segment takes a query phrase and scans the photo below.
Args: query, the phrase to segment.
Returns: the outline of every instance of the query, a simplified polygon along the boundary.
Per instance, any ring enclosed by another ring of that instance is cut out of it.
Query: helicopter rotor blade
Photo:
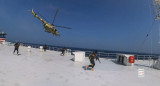
[[[53,26],[64,28],[68,29],[72,29],[73,28],[61,26],[57,25],[55,25]]]
[[[59,10],[59,7],[56,11],[52,24],[53,24],[55,20]]]

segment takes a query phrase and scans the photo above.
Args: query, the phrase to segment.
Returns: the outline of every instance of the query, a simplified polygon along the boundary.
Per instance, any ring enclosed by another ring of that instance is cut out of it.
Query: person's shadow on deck
[[[83,69],[85,70],[90,70],[92,69],[88,67],[87,69],[86,68],[86,66],[82,66],[82,70]]]

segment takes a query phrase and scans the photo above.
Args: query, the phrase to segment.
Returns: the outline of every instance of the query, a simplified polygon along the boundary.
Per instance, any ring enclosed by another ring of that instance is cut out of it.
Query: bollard
[[[43,46],[40,46],[40,52],[41,52],[45,51],[43,50]]]
[[[31,52],[31,46],[26,47],[28,48],[27,51],[30,52]]]
[[[71,49],[67,49],[65,53],[67,54],[65,55],[71,55]]]

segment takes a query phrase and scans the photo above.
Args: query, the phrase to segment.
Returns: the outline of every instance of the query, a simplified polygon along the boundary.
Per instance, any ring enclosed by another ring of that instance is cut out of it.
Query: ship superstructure
[[[6,35],[8,35],[4,32],[0,32],[0,43],[5,44],[6,39]]]

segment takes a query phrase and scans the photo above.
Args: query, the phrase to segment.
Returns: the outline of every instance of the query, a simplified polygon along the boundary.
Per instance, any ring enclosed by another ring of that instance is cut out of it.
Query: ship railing
[[[52,50],[57,51],[61,51],[62,48],[56,47],[55,47],[51,46],[53,47],[47,46],[47,50],[51,50],[52,52]],[[32,44],[34,45],[30,44],[24,44],[22,45],[26,47],[31,46],[31,48],[41,48],[39,47],[43,45],[38,45]]]
[[[5,42],[5,45],[10,46],[14,46],[15,43],[9,42]]]
[[[151,60],[154,59],[152,60],[158,59],[158,55],[136,55],[136,60]]]
[[[115,53],[102,52],[98,52],[97,55],[99,58],[115,58],[118,56],[116,55],[121,53]],[[153,59],[153,60],[158,58],[158,56],[154,55],[135,55],[136,60],[149,60]],[[68,51],[66,52],[71,52],[71,54],[72,55],[74,54],[72,52],[83,51],[85,52],[85,56],[87,57],[94,51],[85,50],[87,51],[81,50],[67,49]],[[49,46],[48,45],[47,50],[51,50],[52,52],[52,50],[57,51],[61,51],[62,49],[62,47],[59,47]],[[41,48],[39,47],[43,45],[29,44],[25,44],[25,43],[22,45],[26,47],[31,46],[31,48]],[[7,44],[11,46],[15,44],[14,43],[8,42]]]
[[[120,54],[118,53],[110,53],[102,52],[98,52],[97,56],[100,58],[116,58],[117,54]],[[54,47],[52,46],[53,47],[48,46],[47,49],[48,50],[60,51],[63,49],[58,47]],[[25,47],[30,46],[32,47],[30,48],[40,48],[41,45],[36,45],[32,44],[34,45],[30,44],[23,44],[23,46],[27,46]],[[68,51],[66,52],[71,52],[71,54],[72,55],[74,54],[72,52],[82,51],[84,50],[82,50],[68,49],[67,48]],[[84,51],[85,52],[85,56],[87,57],[94,51]]]

